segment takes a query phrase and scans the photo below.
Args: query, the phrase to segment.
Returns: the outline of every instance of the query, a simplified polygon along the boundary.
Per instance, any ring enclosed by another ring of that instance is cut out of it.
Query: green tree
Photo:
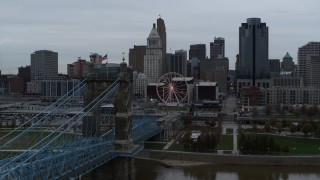
[[[313,130],[316,130],[317,128],[317,124],[314,120],[310,120],[310,125],[312,126]]]
[[[291,104],[290,106],[289,104],[288,111],[290,114],[294,114],[294,110]]]
[[[257,132],[257,124],[253,123],[252,126],[252,130],[255,132]]]
[[[268,122],[266,122],[264,128],[266,132],[270,132],[271,126],[270,128],[270,123]]]
[[[288,120],[287,123],[287,127],[291,127],[292,123],[292,120]]]
[[[319,113],[319,110],[317,105],[316,104],[312,104],[314,105],[308,107],[307,111],[307,115],[309,116],[313,116]]]
[[[300,116],[301,114],[300,110],[296,108],[294,111],[294,115],[296,116]]]
[[[217,143],[216,145],[215,136],[211,133],[207,133],[206,136],[206,146],[208,150],[210,150],[214,151],[216,147]]]
[[[275,126],[277,128],[279,135],[281,133],[282,129],[282,123],[281,122],[277,122]]]
[[[290,129],[291,134],[294,134],[297,130],[297,126],[293,124],[291,124]]]
[[[312,124],[306,123],[302,126],[302,131],[306,137],[310,132],[313,132],[313,127],[310,125]]]
[[[276,113],[279,114],[281,113],[281,108],[282,110],[281,105],[282,104],[277,104],[276,107]]]
[[[300,132],[302,128],[302,127],[301,123],[298,123],[297,128],[297,132]]]
[[[284,116],[286,113],[285,109],[283,108],[282,107],[279,114],[282,116]]]
[[[191,145],[193,142],[193,140],[191,138],[191,133],[192,135],[191,131],[187,131],[184,135],[182,139],[182,142],[180,142],[184,145],[184,149],[187,151],[190,150]]]
[[[270,121],[270,125],[273,127],[276,125],[277,121],[277,119],[276,118],[272,118]]]
[[[300,111],[302,115],[306,115],[307,113],[307,109],[306,105],[302,105],[300,109]]]
[[[192,123],[192,117],[189,115],[185,115],[183,119],[185,120],[183,122],[185,127],[187,127],[191,125]]]
[[[207,135],[202,133],[198,138],[197,140],[197,144],[198,150],[199,152],[203,152],[207,150],[206,136]]]
[[[221,138],[222,132],[222,123],[219,122],[217,127],[216,128],[215,134],[215,138],[217,142],[218,143],[219,143]]]
[[[282,128],[286,128],[288,125],[287,121],[288,120],[284,119],[282,121]]]

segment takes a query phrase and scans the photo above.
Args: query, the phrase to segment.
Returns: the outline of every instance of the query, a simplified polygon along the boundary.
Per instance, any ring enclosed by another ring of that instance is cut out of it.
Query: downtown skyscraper
[[[220,59],[225,57],[225,39],[221,37],[216,38],[215,36],[214,41],[215,42],[210,42],[210,58],[211,60],[216,59]]]
[[[267,88],[269,87],[270,69],[269,70],[268,53],[269,50],[268,45],[268,41],[269,37],[268,28],[265,23],[261,23],[260,18],[248,18],[246,23],[242,23],[239,29],[239,62],[237,68],[238,89],[245,86],[253,86]]]
[[[166,60],[167,62],[166,57],[166,48],[167,44],[166,29],[164,21],[160,16],[157,20],[157,30],[159,34],[161,40],[162,54],[162,70],[161,75],[167,72],[168,70],[166,66],[167,65]]]
[[[144,57],[144,74],[145,74],[154,82],[158,80],[162,74],[162,53],[163,53],[162,49],[161,38],[156,28],[156,26],[157,25],[153,24],[153,27],[147,39],[146,55]]]
[[[31,80],[53,80],[58,78],[58,54],[59,53],[48,50],[38,50],[40,51],[36,51],[31,54]]]
[[[320,42],[310,42],[303,46],[298,49],[298,68],[299,76],[303,78],[304,85],[309,86],[320,86],[320,70],[319,72],[320,66]]]

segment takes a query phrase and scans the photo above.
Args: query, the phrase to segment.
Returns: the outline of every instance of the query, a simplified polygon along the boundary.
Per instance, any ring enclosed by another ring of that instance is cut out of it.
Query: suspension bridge
[[[75,179],[112,160],[115,172],[114,179],[133,179],[134,168],[133,165],[133,157],[143,149],[143,142],[148,139],[160,133],[164,128],[155,117],[142,116],[138,118],[132,118],[131,106],[132,78],[130,74],[126,73],[125,67],[117,79],[109,80],[97,77],[88,77],[73,89],[45,109],[10,132],[0,138],[0,179]],[[84,108],[66,116],[60,123],[54,123],[54,116],[61,114],[78,102],[78,96],[75,96],[81,92],[85,92],[84,99]],[[108,112],[100,107],[109,103],[114,103],[115,114],[114,127],[104,126],[106,122],[105,120],[108,116]]]

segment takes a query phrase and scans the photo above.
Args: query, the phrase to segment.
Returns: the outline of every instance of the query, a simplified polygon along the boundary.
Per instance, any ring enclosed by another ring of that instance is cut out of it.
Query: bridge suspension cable
[[[49,144],[50,145],[54,142],[58,142],[59,145],[60,143],[58,141],[60,137],[67,133],[68,130],[72,127],[78,122],[80,121],[96,108],[100,106],[102,102],[106,100],[108,98],[112,97],[113,95],[117,90],[119,86],[118,82],[118,78],[111,86],[102,93],[94,100],[83,109],[88,110],[83,113],[80,113],[75,116],[71,118],[52,132],[48,135],[35,144],[26,151],[15,157],[14,157],[8,162],[1,166],[0,170],[2,171],[9,170],[1,176],[4,177],[10,173],[10,172],[14,171],[18,168],[22,167],[26,163],[41,159],[45,157],[42,153],[46,152],[52,152],[52,149],[50,150]],[[36,147],[40,146],[41,144],[41,149],[36,149]],[[62,130],[64,126],[69,125],[63,130]],[[76,116],[78,119],[75,120]],[[53,135],[57,135],[53,137],[52,138]],[[64,139],[64,141],[66,140],[68,139]]]

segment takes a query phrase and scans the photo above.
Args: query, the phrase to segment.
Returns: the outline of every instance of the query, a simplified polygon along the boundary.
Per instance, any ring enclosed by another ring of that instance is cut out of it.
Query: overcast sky
[[[0,51],[2,61],[0,67],[2,74],[9,73],[17,73],[17,68],[21,66],[30,65],[30,55],[33,51],[44,49],[57,51],[59,55],[59,72],[66,73],[66,64],[70,64],[80,57],[88,60],[91,52],[96,52],[102,55],[108,52],[109,62],[119,63],[124,51],[127,60],[128,49],[136,45],[145,45],[147,37],[160,13],[165,22],[167,34],[167,52],[174,51],[180,49],[189,50],[190,44],[207,43],[207,56],[209,56],[209,42],[213,41],[214,37],[224,37],[226,42],[226,55],[230,61],[230,68],[234,69],[235,56],[238,52],[238,27],[250,17],[258,17],[269,26],[269,58],[281,59],[288,51],[296,61],[298,48],[310,41],[320,41],[320,0],[183,0],[97,0],[7,0],[1,0],[0,5]]]

